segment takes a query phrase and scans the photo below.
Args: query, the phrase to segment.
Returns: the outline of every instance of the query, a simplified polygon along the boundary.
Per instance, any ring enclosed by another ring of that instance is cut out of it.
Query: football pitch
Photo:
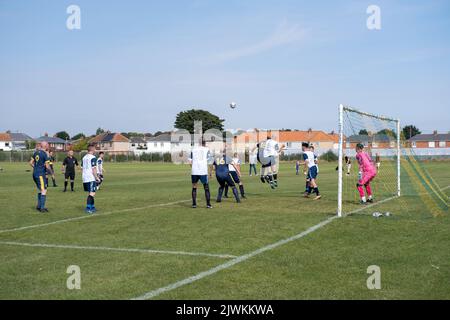
[[[248,198],[237,204],[230,198],[219,204],[213,202],[213,210],[206,209],[202,186],[198,192],[198,209],[191,209],[190,167],[186,165],[143,163],[107,163],[104,185],[96,197],[97,214],[89,216],[84,213],[86,195],[82,190],[81,175],[78,171],[75,192],[62,193],[63,177],[56,163],[58,188],[49,187],[47,199],[48,215],[35,212],[36,190],[26,163],[0,163],[0,247],[0,299],[450,299],[450,219],[447,211],[439,215],[432,214],[420,195],[411,191],[399,198],[378,202],[344,218],[336,218],[337,194],[336,164],[320,164],[319,186],[324,199],[317,201],[300,197],[305,186],[304,175],[295,176],[294,163],[283,163],[280,168],[279,188],[273,191],[256,176],[248,177],[248,166],[243,166],[243,178]],[[449,162],[429,162],[424,165],[448,198],[450,177]],[[367,268],[373,265],[379,266],[381,273],[381,290],[369,290],[367,286]],[[79,266],[82,288],[69,291],[67,284],[69,266]],[[404,190],[414,190],[408,184],[416,183],[402,171]],[[375,218],[371,215],[374,211],[391,212],[391,217]],[[211,178],[212,198],[217,195],[217,182]]]

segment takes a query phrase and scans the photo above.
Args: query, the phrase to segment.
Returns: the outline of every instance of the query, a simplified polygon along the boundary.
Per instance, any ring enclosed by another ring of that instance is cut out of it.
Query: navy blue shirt
[[[220,158],[216,160],[215,160],[214,164],[216,172],[216,176],[223,177],[224,177],[228,176],[230,172],[229,169],[229,164],[233,163],[232,162],[232,160],[230,157],[224,156]]]
[[[42,150],[38,150],[36,151],[35,151],[32,158],[34,161],[33,176],[45,176],[46,172],[46,165],[50,160],[46,152]]]

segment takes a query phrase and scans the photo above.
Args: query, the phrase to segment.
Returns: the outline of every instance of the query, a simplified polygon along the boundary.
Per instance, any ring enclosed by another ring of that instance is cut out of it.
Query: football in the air
[[[230,108],[235,109],[237,105],[236,104],[235,102],[231,102],[230,104]]]

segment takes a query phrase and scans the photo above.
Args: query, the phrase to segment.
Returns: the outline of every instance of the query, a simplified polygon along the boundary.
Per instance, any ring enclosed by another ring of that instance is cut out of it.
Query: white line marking
[[[344,213],[346,216],[361,212],[362,211],[363,211],[377,205],[382,204],[389,201],[400,197],[396,196],[392,196],[394,197],[387,198],[383,200],[373,203],[369,205],[362,205],[361,208],[357,209],[346,214]]]
[[[142,207],[125,209],[121,210],[112,211],[104,213],[97,214],[87,215],[59,220],[47,223],[40,224],[21,227],[3,230],[0,230],[0,234],[4,233],[20,231],[31,229],[48,226],[62,223],[80,220],[95,217],[100,217],[117,213],[129,212],[158,207],[170,206],[173,205],[190,201],[191,200],[182,200],[168,203],[151,205]]]
[[[141,253],[162,254],[182,255],[195,256],[199,256],[212,257],[226,259],[236,258],[236,255],[222,254],[216,254],[197,252],[174,251],[162,250],[144,249],[122,248],[118,248],[91,246],[65,245],[48,244],[28,243],[18,242],[4,241],[0,241],[0,245],[21,246],[29,247],[52,248],[70,249],[87,250],[112,251],[123,252]]]
[[[214,274],[218,272],[229,268],[235,265],[245,261],[253,257],[276,248],[283,245],[302,238],[315,231],[323,227],[338,218],[336,214],[298,234],[263,247],[244,255],[235,258],[229,261],[219,265],[211,269],[163,287],[148,292],[131,300],[144,300],[151,299],[162,294],[192,283]],[[399,197],[392,197],[381,201],[361,208],[351,212],[348,214],[356,213],[381,203],[389,201]]]

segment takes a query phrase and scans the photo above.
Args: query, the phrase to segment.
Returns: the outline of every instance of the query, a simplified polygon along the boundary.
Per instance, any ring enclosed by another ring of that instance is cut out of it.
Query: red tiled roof
[[[90,140],[89,143],[106,142],[129,142],[129,139],[119,133],[105,133],[98,135]]]
[[[278,136],[276,139],[281,142],[331,142],[338,143],[339,139],[338,134],[328,134],[323,131],[316,131],[278,131]],[[242,142],[244,138],[246,143],[250,139],[255,140],[266,140],[267,132],[247,132],[239,135],[239,136],[235,138]]]
[[[0,133],[0,141],[11,141],[11,137],[10,134],[6,133]]]

